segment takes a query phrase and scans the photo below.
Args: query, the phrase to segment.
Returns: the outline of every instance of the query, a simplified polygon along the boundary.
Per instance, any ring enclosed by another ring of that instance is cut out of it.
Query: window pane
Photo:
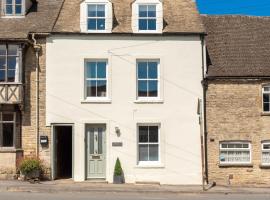
[[[6,59],[5,57],[0,57],[0,69],[5,69],[5,65]]]
[[[249,144],[243,144],[243,148],[249,148]]]
[[[5,70],[0,70],[0,82],[5,82]]]
[[[97,19],[97,30],[105,30],[105,19]]]
[[[146,97],[147,95],[147,81],[138,81],[138,96],[141,97]]]
[[[12,5],[6,5],[6,14],[13,14],[13,9]]]
[[[270,87],[264,87],[264,89],[263,87],[264,91],[267,91],[265,92],[270,91]]]
[[[105,17],[105,5],[97,5],[97,16],[100,17]]]
[[[269,94],[263,94],[263,102],[269,103],[270,101],[268,100],[270,100],[269,96],[270,96]]]
[[[139,147],[139,161],[148,161],[148,145],[140,144]]]
[[[158,142],[158,126],[149,126],[149,142],[151,143]]]
[[[270,152],[263,152],[262,155],[262,163],[265,164],[270,164]]]
[[[21,14],[22,12],[22,6],[20,5],[16,5],[15,10],[16,15],[17,14]]]
[[[158,81],[148,81],[148,96],[151,97],[157,97],[158,95]]]
[[[87,63],[87,67],[86,74],[87,72],[86,77],[89,78],[96,78],[96,62],[89,62]]]
[[[12,147],[13,145],[13,133],[14,127],[13,123],[4,123],[3,126],[3,146],[6,147]]]
[[[147,19],[139,19],[139,30],[147,30]]]
[[[97,15],[96,10],[96,5],[88,5],[88,17],[96,17],[97,16],[96,13]]]
[[[18,46],[13,45],[9,45],[8,48],[8,55],[10,56],[14,56],[18,55]]]
[[[146,79],[147,77],[147,62],[139,62],[138,65],[138,78],[141,79]]]
[[[156,30],[156,19],[149,19],[148,22],[148,30]]]
[[[88,30],[96,30],[97,28],[96,29],[97,25],[97,20],[95,19],[88,19]]]
[[[96,86],[97,82],[95,81],[87,81],[87,97],[96,97]]]
[[[270,149],[270,144],[263,144],[263,149],[266,150]]]
[[[16,57],[11,56],[9,57],[8,58],[8,69],[11,69],[15,70],[16,69],[17,59]]]
[[[14,0],[6,0],[6,4],[12,4],[12,1]]]
[[[14,114],[12,113],[8,114],[6,113],[1,116],[3,117],[2,121],[9,122],[15,121],[14,120]]]
[[[6,46],[2,45],[0,45],[0,57],[1,55],[4,56],[6,55]]]
[[[106,82],[108,81],[97,81],[97,96],[100,97],[106,97]]]
[[[156,17],[156,6],[154,5],[149,5],[148,8],[148,17]]]
[[[269,109],[270,105],[269,103],[264,103],[263,106],[264,107],[263,110],[267,112],[270,111],[270,107]]]
[[[148,126],[140,126],[139,129],[139,143],[147,143],[148,141]]]
[[[97,78],[106,78],[106,62],[98,62],[97,65]]]
[[[22,0],[16,0],[16,4],[22,4]]]
[[[102,146],[103,140],[103,136],[102,138],[103,133],[103,129],[102,128],[98,128],[98,154],[102,154],[102,148],[103,144]]]
[[[89,138],[90,142],[89,140],[90,148],[90,152],[88,153],[93,154],[94,154],[94,130],[92,127],[90,130],[90,134]]]
[[[14,82],[15,80],[15,70],[8,70],[8,82]]]
[[[153,144],[155,145],[150,144],[149,147],[149,161],[158,161],[159,159],[159,151],[158,144]]]
[[[155,79],[157,79],[158,75],[157,66],[157,62],[148,62],[148,78]]]
[[[139,8],[139,17],[147,17],[147,5],[140,5]]]

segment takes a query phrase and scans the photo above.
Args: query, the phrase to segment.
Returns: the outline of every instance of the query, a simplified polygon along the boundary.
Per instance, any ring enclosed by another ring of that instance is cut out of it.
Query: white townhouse
[[[201,131],[198,112],[198,99],[203,99],[203,92],[201,83],[203,71],[203,40],[204,30],[195,3],[191,0],[65,0],[52,34],[47,38],[46,61],[46,125],[52,127],[51,153],[52,169],[53,178],[71,177],[76,181],[90,180],[112,182],[116,158],[119,158],[123,169],[126,183],[194,184],[202,184]]]

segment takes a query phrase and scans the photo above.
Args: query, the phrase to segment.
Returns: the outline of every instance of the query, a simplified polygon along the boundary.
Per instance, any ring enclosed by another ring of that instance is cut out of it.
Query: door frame
[[[107,146],[108,142],[107,141],[107,136],[108,124],[106,123],[85,123],[84,126],[85,141],[84,139],[85,146],[85,180],[107,180],[107,162],[108,156],[107,150],[108,152]],[[104,126],[105,128],[105,134],[104,132],[105,141],[104,145],[105,149],[105,157],[104,162],[105,166],[104,173],[104,177],[90,178],[88,178],[88,141],[87,126],[90,126],[88,125],[93,126]]]
[[[55,132],[55,128],[61,126],[59,127],[64,126],[71,127],[72,131],[71,130],[72,138],[72,147],[71,145],[72,151],[72,177],[70,178],[74,179],[74,124],[70,123],[54,123],[52,124],[51,125],[51,146],[50,150],[51,156],[51,179],[54,180],[56,179],[56,170],[55,161],[56,157],[55,152],[55,138],[56,134]]]

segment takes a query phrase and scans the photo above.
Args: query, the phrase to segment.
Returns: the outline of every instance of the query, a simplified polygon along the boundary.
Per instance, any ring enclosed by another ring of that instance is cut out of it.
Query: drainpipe
[[[201,147],[202,153],[201,151],[202,161],[202,165],[203,181],[202,179],[203,185],[203,190],[206,190],[205,185],[205,183],[208,183],[208,177],[207,152],[207,132],[206,113],[206,96],[207,84],[205,74],[205,67],[206,62],[205,58],[206,54],[205,43],[205,38],[203,34],[201,37],[202,59],[202,78],[203,96],[203,101],[202,112],[203,116],[202,117],[203,122],[201,126],[203,126],[202,131],[201,139],[201,143],[202,149]]]
[[[37,42],[35,38],[35,34],[32,34],[32,39],[34,43],[33,42],[33,47],[35,51],[36,59],[36,81],[35,79],[36,87],[36,156],[39,160],[39,54],[42,48],[40,44],[37,44]]]

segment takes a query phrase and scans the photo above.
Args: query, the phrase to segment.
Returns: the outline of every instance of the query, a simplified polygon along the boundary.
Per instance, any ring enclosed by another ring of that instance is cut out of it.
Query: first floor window
[[[86,64],[85,85],[86,83],[86,98],[107,97],[107,85],[108,81],[107,78],[108,78],[107,71],[107,61],[105,60],[95,60],[91,61],[87,61]]]
[[[262,88],[263,92],[262,90],[263,96],[263,112],[270,112],[270,86],[266,86]]]
[[[105,5],[103,4],[89,4],[88,7],[88,18],[87,16],[88,23],[87,21],[88,26],[88,30],[105,30],[105,18],[106,20],[105,11]]]
[[[138,126],[138,142],[139,162],[150,161],[159,161],[159,126],[155,125],[142,125]]]
[[[159,95],[159,61],[155,60],[138,60],[137,63],[137,97],[140,98],[157,98]]]
[[[7,113],[1,112],[0,115],[0,147],[14,147],[15,145],[14,143],[15,137],[16,117],[16,114],[14,113]]]
[[[22,15],[22,0],[5,0],[5,14],[8,15]]]
[[[270,141],[266,142],[263,142],[262,145],[262,165],[270,165]]]
[[[7,45],[1,45],[0,43],[0,82],[19,82],[19,69],[20,71],[19,64],[19,47],[16,45],[11,45],[5,44]]]
[[[224,142],[220,143],[220,163],[223,164],[246,164],[251,163],[251,144],[248,142]]]

